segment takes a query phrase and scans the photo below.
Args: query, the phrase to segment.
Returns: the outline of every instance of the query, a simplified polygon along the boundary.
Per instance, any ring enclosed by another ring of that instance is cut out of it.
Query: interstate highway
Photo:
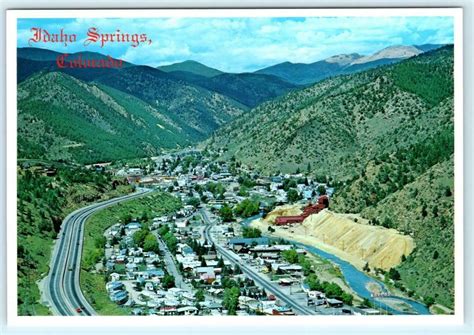
[[[62,315],[67,316],[80,315],[84,316],[97,315],[93,308],[85,298],[80,289],[80,271],[83,242],[84,226],[87,219],[96,212],[118,203],[140,197],[152,191],[147,189],[138,189],[135,193],[119,197],[87,206],[73,212],[66,217],[63,222],[52,255],[49,274],[46,281],[45,292],[45,296],[49,304],[54,315]],[[83,310],[78,313],[77,308]]]

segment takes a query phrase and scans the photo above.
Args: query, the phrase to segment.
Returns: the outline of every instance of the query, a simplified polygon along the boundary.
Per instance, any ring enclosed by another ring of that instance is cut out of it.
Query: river
[[[397,310],[387,305],[378,298],[372,297],[370,291],[366,288],[370,283],[378,285],[384,293],[388,293],[389,291],[383,282],[369,276],[364,272],[359,270],[347,261],[345,261],[334,255],[326,252],[313,246],[308,245],[291,240],[286,240],[289,242],[310,252],[330,261],[339,267],[344,277],[346,282],[356,294],[363,298],[367,298],[377,307],[385,310],[392,314],[400,315],[401,314],[413,314]],[[386,297],[409,305],[417,314],[426,315],[430,314],[429,309],[423,304],[413,300],[397,296],[386,296]],[[240,221],[242,225],[247,226],[254,220],[260,218],[262,215],[257,215]],[[273,237],[265,236],[271,238]]]

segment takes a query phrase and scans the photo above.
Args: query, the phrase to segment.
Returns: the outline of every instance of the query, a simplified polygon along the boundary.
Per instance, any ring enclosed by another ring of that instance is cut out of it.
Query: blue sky
[[[95,51],[137,64],[156,66],[188,60],[195,60],[224,71],[235,72],[253,71],[268,66],[286,61],[297,63],[310,63],[338,54],[355,52],[365,55],[373,53],[385,47],[393,45],[440,44],[453,43],[453,17],[317,17],[295,18],[262,18],[174,18],[144,19],[122,18],[38,19],[19,19],[18,24],[18,47],[25,47],[32,36],[31,28],[35,27],[45,29],[51,33],[58,33],[61,27],[68,34],[76,34],[78,41],[66,47],[60,43],[55,44],[35,43],[30,46],[50,49],[62,52]],[[100,33],[115,33],[117,29],[124,33],[145,33],[153,40],[151,45],[143,44],[135,48],[126,43],[110,43],[102,48],[95,43],[86,47],[82,44],[89,27],[96,27]]]

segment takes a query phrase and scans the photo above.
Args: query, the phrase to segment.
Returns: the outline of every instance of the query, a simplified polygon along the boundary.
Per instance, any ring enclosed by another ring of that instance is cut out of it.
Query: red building
[[[313,204],[310,203],[304,208],[303,213],[297,216],[281,216],[276,218],[275,223],[277,225],[287,225],[295,223],[300,223],[304,221],[309,215],[318,213],[329,206],[329,199],[327,195],[323,195],[318,198],[317,203]]]

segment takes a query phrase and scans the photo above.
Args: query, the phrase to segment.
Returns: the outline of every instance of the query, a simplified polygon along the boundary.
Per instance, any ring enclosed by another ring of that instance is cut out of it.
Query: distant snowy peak
[[[349,54],[341,54],[330,57],[324,60],[327,62],[330,63],[336,63],[342,66],[350,64],[363,56],[357,53],[353,53]]]
[[[372,55],[368,56],[361,57],[353,61],[350,65],[361,64],[376,61],[382,59],[394,59],[407,58],[418,55],[423,52],[423,51],[413,46],[403,46],[391,46],[383,49],[379,51]]]

